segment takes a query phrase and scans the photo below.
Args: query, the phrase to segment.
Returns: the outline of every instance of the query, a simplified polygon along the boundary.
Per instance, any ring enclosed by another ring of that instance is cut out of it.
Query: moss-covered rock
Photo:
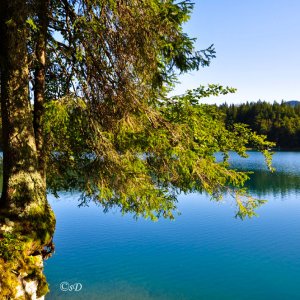
[[[23,218],[19,218],[12,216],[5,216],[0,219],[0,299],[6,300],[11,299],[43,299],[43,296],[49,291],[47,282],[43,272],[43,259],[48,258],[53,251],[54,247],[52,243],[52,239],[55,227],[55,217],[50,207],[43,216],[39,215]]]

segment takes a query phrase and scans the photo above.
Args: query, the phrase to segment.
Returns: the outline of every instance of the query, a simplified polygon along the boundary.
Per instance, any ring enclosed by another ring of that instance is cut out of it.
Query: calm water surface
[[[235,210],[233,199],[226,197],[222,203],[212,202],[207,195],[192,194],[180,196],[178,206],[182,214],[175,221],[161,220],[155,223],[141,219],[136,221],[130,215],[122,216],[117,210],[104,214],[99,207],[94,206],[78,208],[77,195],[63,194],[59,200],[50,197],[51,204],[57,216],[57,227],[55,236],[56,252],[45,264],[45,271],[51,290],[46,300],[59,299],[125,299],[246,299],[300,299],[300,152],[279,152],[274,155],[274,162],[277,172],[271,175],[264,166],[261,154],[252,151],[247,160],[232,156],[234,167],[254,171],[248,186],[252,194],[269,201],[258,210],[259,217],[243,221],[234,218]],[[82,290],[78,292],[64,292],[60,290],[61,282],[82,283]]]

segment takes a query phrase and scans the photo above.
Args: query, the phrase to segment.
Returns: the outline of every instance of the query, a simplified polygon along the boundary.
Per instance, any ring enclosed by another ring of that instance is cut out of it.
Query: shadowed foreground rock
[[[16,299],[21,300],[36,299],[40,300],[44,299],[45,294],[49,291],[47,282],[43,272],[43,260],[51,256],[54,250],[52,242],[52,236],[55,224],[55,220],[50,215],[50,219],[46,223],[39,220],[31,221],[33,220],[18,220],[14,221],[8,218],[3,218],[0,222],[0,300]]]

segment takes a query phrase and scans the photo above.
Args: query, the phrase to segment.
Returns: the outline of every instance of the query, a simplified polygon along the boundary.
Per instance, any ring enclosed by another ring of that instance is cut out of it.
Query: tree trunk
[[[38,159],[39,170],[43,179],[46,185],[46,162],[45,145],[43,133],[43,118],[44,114],[45,92],[45,84],[46,62],[47,28],[48,30],[48,18],[49,0],[40,0],[36,2],[38,22],[38,29],[36,39],[36,52],[35,50],[36,58],[34,80],[34,128]]]
[[[1,76],[1,109],[3,132],[3,188],[1,200],[1,209],[6,209],[12,214],[20,216],[27,216],[33,214],[43,214],[47,207],[46,194],[46,186],[39,168],[38,161],[38,155],[34,132],[32,111],[29,96],[29,87],[27,43],[27,31],[26,27],[27,13],[26,1],[20,0],[13,0],[9,1],[1,1]]]
[[[41,122],[43,110],[45,67],[45,40],[40,40],[37,47],[38,61],[36,72],[37,90],[35,94],[36,106],[33,114],[29,96],[29,74],[27,40],[27,34],[28,2],[23,0],[0,0],[0,56],[1,108],[3,143],[3,187],[0,205],[0,299],[14,299],[18,297],[32,299],[23,282],[32,284],[37,288],[36,294],[40,297],[48,291],[46,280],[42,272],[44,266],[39,261],[48,256],[53,249],[52,241],[55,225],[55,217],[47,202],[46,193],[45,171]]]

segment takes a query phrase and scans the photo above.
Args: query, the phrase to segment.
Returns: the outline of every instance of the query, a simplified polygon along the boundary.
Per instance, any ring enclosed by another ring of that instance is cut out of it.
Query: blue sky
[[[185,31],[192,37],[197,37],[196,48],[203,49],[211,44],[215,45],[217,56],[212,62],[210,67],[180,77],[181,84],[177,86],[175,92],[181,94],[186,89],[194,88],[201,84],[216,83],[232,86],[239,90],[235,94],[204,100],[208,103],[236,103],[261,100],[271,101],[292,100],[300,100],[300,0],[195,0],[195,7],[191,19],[184,27]]]

